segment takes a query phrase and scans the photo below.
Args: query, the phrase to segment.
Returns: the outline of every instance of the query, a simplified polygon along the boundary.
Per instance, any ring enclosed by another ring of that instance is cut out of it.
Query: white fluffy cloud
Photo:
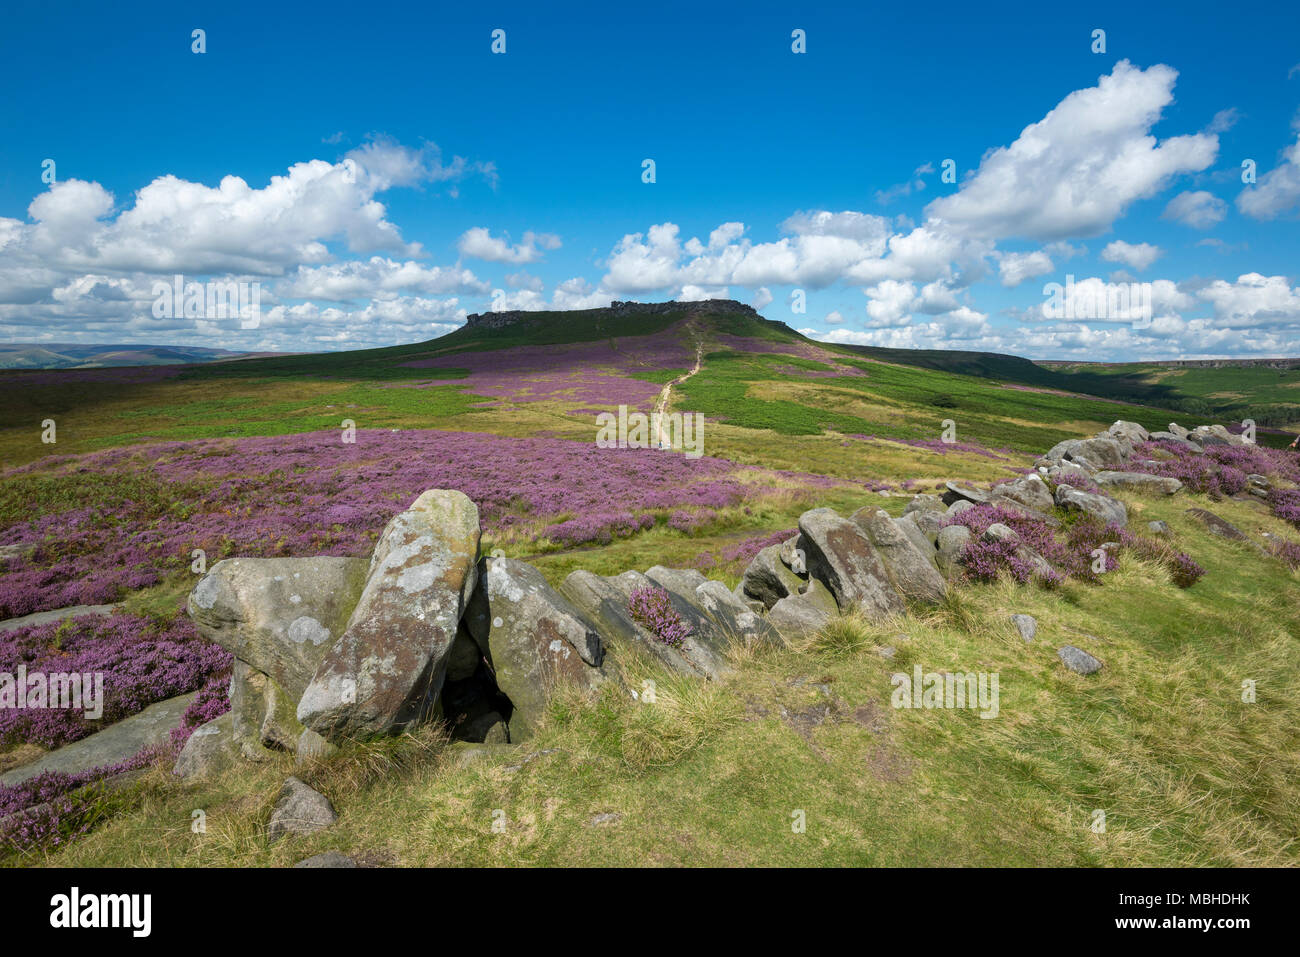
[[[998,260],[999,271],[1001,283],[1004,287],[1013,288],[1030,279],[1050,273],[1055,269],[1052,260],[1045,251],[1039,250],[1027,253],[1010,253],[1001,255]]]
[[[1177,71],[1162,64],[1143,70],[1124,60],[1093,87],[1072,92],[1041,120],[1026,127],[1012,145],[990,151],[956,194],[934,200],[926,208],[927,215],[966,235],[998,239],[1017,237],[1046,240],[1093,236],[1105,233],[1133,202],[1152,196],[1179,174],[1204,170],[1213,162],[1219,145],[1216,135],[1204,133],[1172,137],[1160,142],[1149,132],[1170,102]]]
[[[1108,244],[1099,256],[1103,261],[1121,263],[1140,272],[1149,267],[1163,252],[1160,248],[1148,243],[1131,244],[1121,240],[1117,240]]]
[[[1227,203],[1205,190],[1180,192],[1166,206],[1161,218],[1174,221],[1195,229],[1207,229],[1222,221],[1226,217]]]
[[[554,234],[525,232],[521,243],[512,246],[507,238],[492,237],[489,229],[482,227],[474,227],[465,232],[458,241],[458,250],[462,256],[497,263],[524,264],[538,262],[544,258],[545,251],[554,250],[561,246],[560,238]]]
[[[1300,138],[1283,152],[1283,162],[1259,178],[1257,184],[1244,190],[1237,196],[1236,205],[1241,212],[1256,219],[1267,220],[1276,218],[1300,205]]]

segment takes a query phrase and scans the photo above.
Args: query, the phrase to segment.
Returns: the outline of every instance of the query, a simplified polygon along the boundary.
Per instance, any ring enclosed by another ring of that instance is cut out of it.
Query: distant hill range
[[[211,348],[165,345],[116,344],[28,343],[0,343],[0,369],[74,369],[207,363],[247,358],[268,353],[244,353]]]
[[[1179,360],[1144,360],[1136,362],[1122,363],[1082,362],[1075,360],[1040,360],[1039,364],[1047,367],[1065,369],[1090,366],[1109,366],[1114,367],[1132,365],[1165,368],[1219,369],[1234,368],[1256,368],[1289,369],[1300,368],[1300,358],[1219,358],[1215,359]]]

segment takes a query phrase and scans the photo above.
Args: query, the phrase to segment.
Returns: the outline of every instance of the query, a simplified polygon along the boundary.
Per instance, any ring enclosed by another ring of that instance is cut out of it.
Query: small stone
[[[268,825],[268,842],[273,843],[288,834],[301,834],[312,833],[330,826],[338,820],[337,814],[328,798],[313,789],[296,777],[288,777],[278,797]]]
[[[1036,636],[1037,624],[1036,619],[1032,616],[1025,614],[1014,614],[1009,617],[1011,621],[1024,641],[1028,643],[1032,642]]]
[[[615,812],[609,812],[594,815],[589,821],[589,826],[597,827],[608,826],[618,823],[622,818],[622,814]]]
[[[887,660],[892,660],[896,654],[896,649],[891,646],[885,646],[878,649],[878,654],[883,658]]]
[[[1102,663],[1092,655],[1074,646],[1067,645],[1059,649],[1057,653],[1060,658],[1068,669],[1077,673],[1084,675],[1092,674],[1102,668]]]
[[[1170,535],[1170,528],[1166,521],[1160,520],[1148,522],[1148,528],[1153,534],[1165,536]]]

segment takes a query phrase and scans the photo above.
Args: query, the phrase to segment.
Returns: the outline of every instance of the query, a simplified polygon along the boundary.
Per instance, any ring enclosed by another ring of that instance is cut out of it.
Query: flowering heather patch
[[[690,368],[695,358],[682,333],[671,329],[649,336],[571,343],[521,346],[489,351],[467,351],[404,363],[409,368],[461,368],[470,372],[463,382],[466,392],[524,402],[561,399],[615,406],[626,403],[630,408],[649,407],[661,389],[657,383],[634,377],[636,373]],[[446,385],[448,380],[438,380],[429,384]]]
[[[709,507],[695,510],[679,509],[673,512],[668,521],[669,527],[688,534],[717,520],[717,512]]]
[[[628,600],[628,609],[633,618],[665,644],[674,647],[680,647],[693,630],[691,626],[682,620],[673,607],[668,593],[662,588],[647,586],[632,590]]]
[[[189,567],[192,549],[204,549],[209,565],[229,556],[362,555],[369,551],[385,523],[427,488],[456,488],[476,502],[485,531],[499,534],[518,529],[531,534],[548,522],[547,536],[570,545],[648,527],[647,512],[687,508],[722,508],[764,494],[764,486],[739,479],[770,476],[795,479],[815,488],[836,484],[820,476],[772,472],[706,456],[695,459],[651,449],[599,449],[592,443],[550,438],[513,438],[462,432],[361,430],[354,444],[343,444],[337,431],[245,439],[163,443],[41,460],[0,474],[0,544],[37,543],[32,556],[7,560],[0,578],[0,619],[73,604],[106,603]]]
[[[1044,522],[995,505],[981,504],[947,518],[943,525],[964,525],[971,530],[974,539],[962,550],[959,560],[969,578],[990,582],[1006,571],[1023,584],[1033,579],[1033,566],[1015,554],[1017,544],[1024,544],[1035,550],[1058,571],[1043,582],[1050,587],[1068,578],[1096,583],[1100,574],[1093,569],[1094,553],[1102,544],[1115,543],[1120,547],[1104,550],[1104,568],[1107,573],[1118,567],[1118,554],[1125,549],[1142,558],[1165,567],[1178,587],[1188,587],[1204,574],[1204,569],[1188,556],[1163,542],[1138,535],[1125,528],[1100,522],[1092,518],[1076,521],[1064,530],[1064,541],[1059,540],[1053,529]],[[994,522],[1005,525],[1017,532],[1020,542],[981,541],[980,537]]]
[[[109,617],[89,616],[59,623],[22,628],[0,633],[0,671],[13,674],[21,662],[28,672],[104,674],[102,720],[87,720],[83,710],[52,708],[28,709],[0,709],[0,744],[31,742],[50,749],[84,737],[155,702],[195,690],[213,676],[229,672],[233,660],[229,652],[201,638],[188,618],[179,618],[164,627],[147,618],[118,614]]]
[[[1127,466],[1132,470],[1160,476],[1176,478],[1192,491],[1224,495],[1237,494],[1246,488],[1248,474],[1272,475],[1294,483],[1300,483],[1300,456],[1281,450],[1271,449],[1256,445],[1237,446],[1227,445],[1209,445],[1202,454],[1168,441],[1151,441],[1138,446],[1138,453]],[[1169,453],[1172,457],[1159,460],[1143,460],[1142,453],[1149,455],[1158,450]]]
[[[148,766],[158,760],[175,760],[175,749],[164,747],[143,750],[125,761],[72,774],[50,770],[13,786],[0,785],[0,855],[61,847],[89,832],[99,821],[98,792],[71,793],[95,782],[120,774]]]
[[[1102,494],[1101,490],[1086,473],[1067,469],[1057,475],[1053,480],[1055,486],[1066,485],[1091,494]]]
[[[1300,568],[1300,543],[1288,541],[1277,541],[1272,548],[1273,554],[1286,563],[1289,568],[1293,569]]]
[[[1273,489],[1268,496],[1274,515],[1300,528],[1300,490],[1292,489]]]
[[[702,571],[738,564],[748,565],[763,548],[784,543],[797,534],[797,528],[751,537],[736,544],[725,547],[719,553],[705,552],[697,556],[693,564],[698,569]]]

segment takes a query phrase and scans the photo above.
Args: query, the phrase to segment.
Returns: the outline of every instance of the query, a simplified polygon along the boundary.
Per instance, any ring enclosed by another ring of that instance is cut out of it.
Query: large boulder
[[[989,493],[989,502],[998,505],[1009,506],[1017,510],[1025,510],[1042,515],[1050,512],[1054,505],[1052,494],[1038,474],[1034,474],[993,486]]]
[[[321,661],[343,632],[364,588],[369,562],[362,558],[319,557],[315,558],[236,558],[219,561],[191,592],[186,606],[201,635],[229,650],[237,658],[270,677],[296,700],[305,690]]]
[[[776,603],[768,614],[767,619],[787,641],[793,641],[815,633],[839,612],[836,601],[823,583],[813,578],[802,594],[792,595]]]
[[[883,509],[867,507],[856,511],[850,518],[866,535],[882,561],[890,582],[898,593],[907,598],[920,602],[940,603],[946,595],[946,583],[928,556],[935,552],[931,546],[923,553]]]
[[[487,559],[483,587],[487,606],[487,621],[474,614],[465,623],[480,648],[484,647],[499,690],[509,698],[514,708],[509,724],[511,742],[523,741],[532,735],[543,716],[552,693],[563,683],[593,692],[606,677],[601,667],[604,655],[600,636],[574,605],[549,585],[539,570],[525,562],[507,558]]]
[[[906,614],[903,600],[890,582],[888,573],[880,556],[865,533],[856,524],[827,507],[804,512],[799,521],[800,537],[811,575],[827,585],[842,612],[856,609],[872,617]]]
[[[942,527],[943,513],[928,511],[912,513],[893,520],[895,526],[932,565],[934,565],[937,536]],[[926,522],[923,528],[921,522]]]
[[[394,517],[383,531],[371,561],[369,576],[344,634],[326,654],[301,699],[296,713],[300,722],[332,740],[391,733],[429,716],[444,680],[447,660],[463,613],[476,584],[480,532],[477,508],[461,491],[429,490],[420,495],[408,510]]]
[[[1099,519],[1104,523],[1123,527],[1127,525],[1127,508],[1120,502],[1106,496],[1086,492],[1069,485],[1058,485],[1056,489],[1055,500],[1058,505],[1068,510],[1078,511]]]
[[[689,660],[696,670],[710,678],[719,678],[733,670],[727,658],[733,638],[718,626],[695,603],[695,595],[691,600],[669,589],[664,589],[675,613],[690,629],[690,633],[676,650]],[[645,588],[663,588],[635,569],[606,579],[624,596],[625,608],[634,591]]]

